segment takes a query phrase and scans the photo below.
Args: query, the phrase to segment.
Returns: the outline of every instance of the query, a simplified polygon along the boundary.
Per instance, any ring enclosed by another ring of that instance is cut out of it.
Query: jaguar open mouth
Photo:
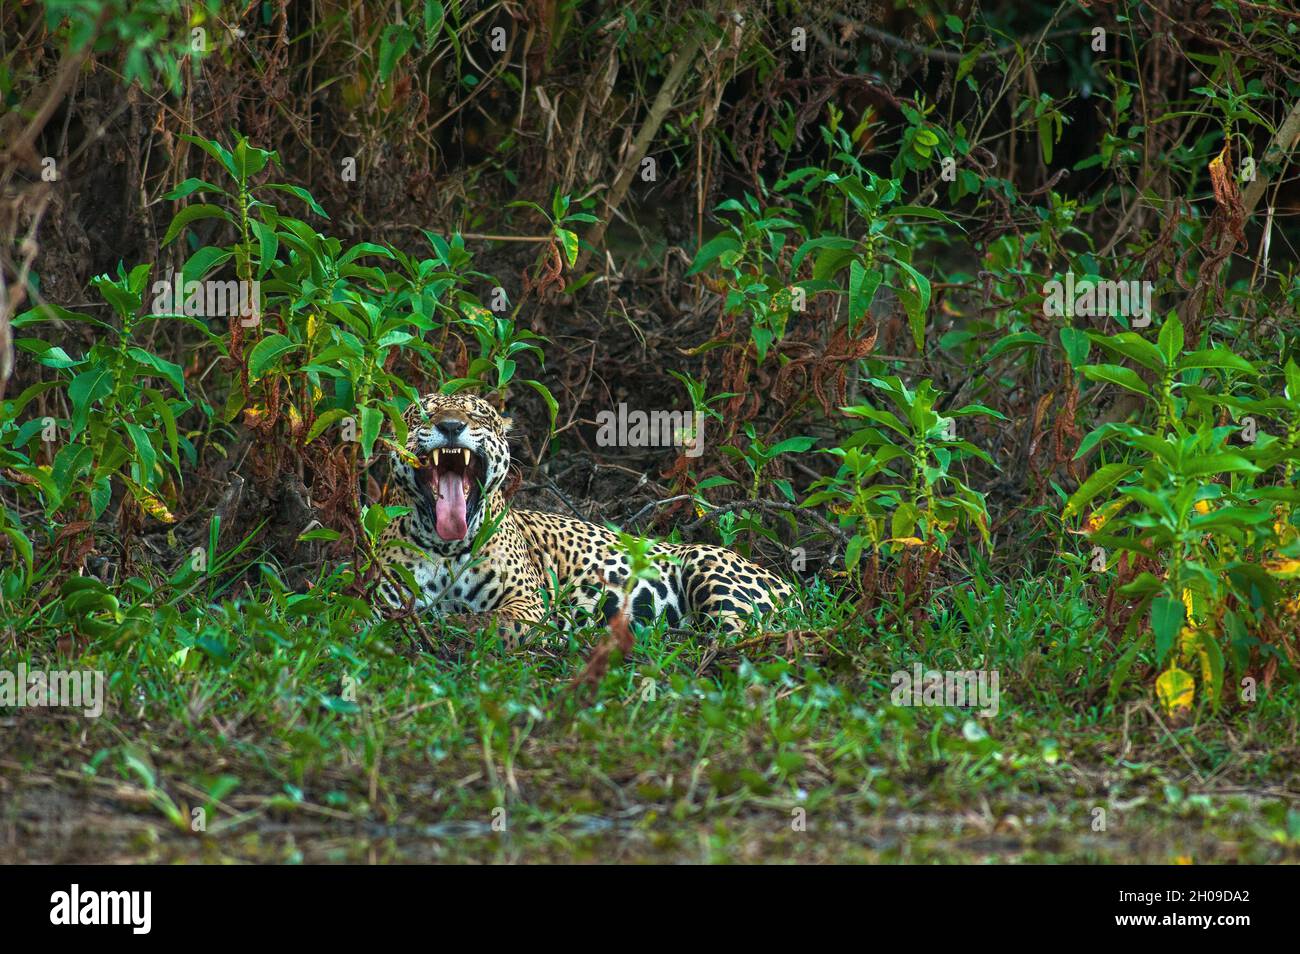
[[[468,531],[468,522],[479,505],[481,494],[481,482],[484,472],[481,459],[466,447],[446,447],[432,450],[416,471],[417,479],[430,496],[434,504],[436,532],[444,541],[464,540]]]

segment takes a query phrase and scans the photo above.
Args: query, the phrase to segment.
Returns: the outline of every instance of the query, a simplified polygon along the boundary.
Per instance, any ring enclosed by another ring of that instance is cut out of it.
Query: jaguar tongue
[[[441,538],[448,541],[463,539],[467,533],[467,509],[464,475],[449,469],[437,472],[438,496],[435,506],[436,530]]]

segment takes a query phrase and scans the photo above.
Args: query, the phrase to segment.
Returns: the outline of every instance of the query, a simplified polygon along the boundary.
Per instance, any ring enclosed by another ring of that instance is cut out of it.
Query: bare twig
[[[697,29],[692,31],[684,49],[680,52],[661,88],[625,159],[623,167],[608,193],[601,220],[593,225],[586,239],[587,247],[581,251],[574,270],[581,273],[585,268],[592,250],[601,243],[607,227],[625,196],[656,134],[673,105],[678,90],[700,51],[704,31]]]

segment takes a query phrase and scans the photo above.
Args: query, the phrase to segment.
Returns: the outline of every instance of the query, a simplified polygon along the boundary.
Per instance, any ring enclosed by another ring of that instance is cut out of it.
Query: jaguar
[[[406,411],[406,453],[392,456],[392,481],[408,511],[392,521],[381,536],[380,555],[386,569],[378,593],[391,608],[405,607],[441,618],[492,617],[512,644],[525,639],[565,594],[584,612],[609,620],[620,613],[640,623],[665,618],[670,627],[705,626],[733,635],[793,600],[793,588],[781,577],[722,546],[651,541],[647,553],[659,572],[631,578],[631,558],[613,530],[573,516],[509,507],[503,491],[511,463],[509,420],[480,395],[430,393]],[[409,580],[391,570],[398,565],[409,571]]]

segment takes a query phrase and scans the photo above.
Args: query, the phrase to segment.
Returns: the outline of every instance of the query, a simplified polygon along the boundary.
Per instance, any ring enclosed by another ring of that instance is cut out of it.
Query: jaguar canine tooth
[[[432,460],[434,467],[439,466],[440,461],[441,449],[435,448],[432,452]]]
[[[470,462],[470,451],[466,448],[462,448],[463,462],[465,466],[468,466]]]

